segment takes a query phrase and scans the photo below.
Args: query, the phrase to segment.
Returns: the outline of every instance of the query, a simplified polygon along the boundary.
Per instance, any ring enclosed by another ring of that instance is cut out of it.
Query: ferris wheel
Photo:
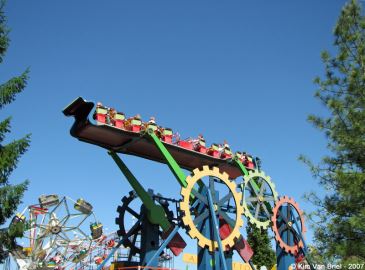
[[[66,196],[61,197],[57,195],[53,194],[51,195],[43,195],[39,197],[39,203],[27,206],[24,210],[13,218],[10,226],[15,224],[22,223],[24,227],[24,232],[23,237],[15,239],[19,245],[17,249],[11,252],[14,258],[19,266],[20,270],[25,269],[37,270],[46,269],[71,269],[80,264],[87,258],[93,244],[101,238],[103,233],[103,227],[94,214],[92,205],[83,199],[74,200]]]

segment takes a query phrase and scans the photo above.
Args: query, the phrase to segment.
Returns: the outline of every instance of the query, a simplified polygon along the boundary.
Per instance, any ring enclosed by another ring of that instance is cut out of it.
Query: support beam
[[[147,130],[146,134],[150,136],[155,144],[159,151],[162,155],[167,163],[168,166],[181,186],[186,188],[187,184],[186,180],[186,176],[185,174],[172,156],[169,152],[164,145],[156,135],[152,129],[148,129],[150,130]]]

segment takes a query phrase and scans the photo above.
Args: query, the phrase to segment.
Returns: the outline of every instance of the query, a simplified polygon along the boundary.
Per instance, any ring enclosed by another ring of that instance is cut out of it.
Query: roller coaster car
[[[56,205],[59,203],[59,199],[58,195],[54,194],[50,194],[52,195],[42,195],[38,198],[40,205],[42,208],[46,208],[51,206]]]
[[[74,203],[74,208],[84,214],[90,214],[92,210],[92,205],[81,198],[80,199],[79,198],[75,204]]]
[[[219,158],[220,154],[219,152],[219,148],[218,144],[213,143],[210,148],[207,149],[207,154],[213,157],[218,158]]]
[[[100,238],[102,236],[103,230],[103,225],[101,223],[97,222],[93,223],[90,226],[91,233],[92,237],[94,240]]]
[[[152,123],[144,123],[142,130],[147,130],[151,129],[152,130],[157,134],[158,130],[158,126],[156,124]]]
[[[185,140],[180,140],[177,142],[178,146],[179,146],[186,149],[193,150],[193,143],[191,141]]]
[[[107,108],[106,108],[102,106],[97,106],[93,115],[93,119],[96,120],[97,124],[105,124],[107,123],[107,119],[108,113]]]
[[[206,154],[207,151],[205,139],[199,139],[197,143],[194,146],[194,150],[201,153]]]
[[[252,156],[248,154],[244,153],[243,155],[243,159],[242,163],[249,169],[255,169],[255,164],[254,164]]]
[[[232,158],[232,152],[230,148],[225,147],[222,152],[220,157],[223,159],[227,159]]]
[[[23,215],[19,213],[17,213],[12,219],[10,225],[10,226],[15,225],[19,223],[25,223],[26,217]]]
[[[241,152],[237,152],[236,151],[235,156],[241,163],[243,163],[243,156]]]
[[[173,132],[172,129],[168,128],[161,128],[159,132],[160,138],[163,141],[167,143],[172,143]]]
[[[125,117],[124,113],[120,112],[117,112],[114,116],[114,123],[113,123],[115,127],[120,128],[124,128]]]
[[[142,123],[141,119],[133,117],[134,118],[129,118],[129,119],[125,121],[125,129],[131,131],[136,132],[140,132],[142,127]]]

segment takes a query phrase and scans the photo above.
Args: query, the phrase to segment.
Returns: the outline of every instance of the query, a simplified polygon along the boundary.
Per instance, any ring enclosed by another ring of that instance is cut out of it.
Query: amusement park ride
[[[190,237],[197,240],[198,269],[232,269],[232,257],[234,251],[255,270],[251,259],[255,252],[241,234],[240,230],[243,226],[243,215],[251,223],[260,228],[266,229],[271,227],[276,240],[277,270],[287,270],[290,265],[303,261],[308,261],[307,250],[304,239],[305,229],[303,213],[292,199],[285,196],[279,197],[273,182],[261,169],[261,161],[243,152],[233,153],[228,145],[221,146],[216,143],[207,148],[205,140],[202,136],[195,140],[181,140],[174,135],[171,129],[157,126],[153,118],[147,123],[143,123],[139,115],[127,119],[124,114],[98,104],[92,117],[95,121],[88,119],[95,104],[79,97],[64,109],[63,113],[67,116],[74,116],[75,122],[70,130],[71,135],[82,141],[99,146],[106,149],[133,189],[128,195],[122,198],[122,203],[117,209],[118,214],[115,221],[119,228],[115,242],[108,255],[100,258],[97,268],[101,270],[121,245],[129,248],[129,255],[112,262],[111,269],[158,269],[162,259],[180,255],[187,245],[179,233],[179,229],[183,228]],[[121,159],[120,154],[132,155],[162,163],[167,164],[177,182],[182,187],[178,198],[167,198],[151,190],[146,190]],[[126,215],[132,215],[136,221],[131,229],[127,229]],[[95,220],[93,224],[97,227],[99,223]],[[190,171],[189,175],[185,174],[184,170]],[[98,239],[98,234],[93,239]],[[37,252],[35,247],[32,252]]]

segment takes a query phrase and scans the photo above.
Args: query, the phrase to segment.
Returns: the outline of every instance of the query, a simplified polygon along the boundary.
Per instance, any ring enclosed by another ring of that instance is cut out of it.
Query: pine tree
[[[12,185],[9,182],[9,178],[11,174],[17,166],[20,158],[26,151],[28,149],[30,141],[30,136],[29,134],[20,139],[5,143],[5,135],[10,132],[11,117],[8,117],[0,122],[0,225],[5,224],[8,219],[13,216],[18,206],[21,202],[23,194],[27,188],[28,181],[25,181],[20,184]],[[15,77],[0,85],[0,109],[14,101],[17,94],[23,91],[26,85],[28,77],[28,70],[27,70],[19,76]],[[0,262],[1,264],[8,255],[8,251],[15,247],[15,237],[22,233],[20,226],[15,226],[9,229],[4,228],[0,230]],[[6,25],[6,18],[4,14],[4,9],[5,1],[0,1],[0,63],[2,63],[10,41],[8,36],[9,30]]]
[[[247,228],[247,240],[254,252],[254,254],[252,258],[252,262],[256,265],[258,269],[262,266],[266,266],[270,270],[275,263],[276,265],[276,258],[275,253],[271,246],[271,242],[268,235],[268,231],[257,227],[248,222]]]
[[[304,157],[300,158],[308,164],[315,178],[319,180],[319,184],[324,188],[325,194],[321,196],[314,192],[307,194],[307,198],[315,205],[317,210],[310,215],[314,223],[315,235],[314,239],[320,254],[328,261],[345,263],[352,262],[365,262],[365,18],[362,13],[361,6],[356,0],[350,0],[342,10],[334,30],[334,45],[335,49],[333,55],[326,51],[322,53],[322,58],[325,68],[325,76],[314,79],[319,88],[315,95],[328,110],[329,114],[325,117],[310,115],[308,119],[315,127],[324,133],[328,142],[327,146],[330,154],[326,155],[319,164],[314,164]]]

